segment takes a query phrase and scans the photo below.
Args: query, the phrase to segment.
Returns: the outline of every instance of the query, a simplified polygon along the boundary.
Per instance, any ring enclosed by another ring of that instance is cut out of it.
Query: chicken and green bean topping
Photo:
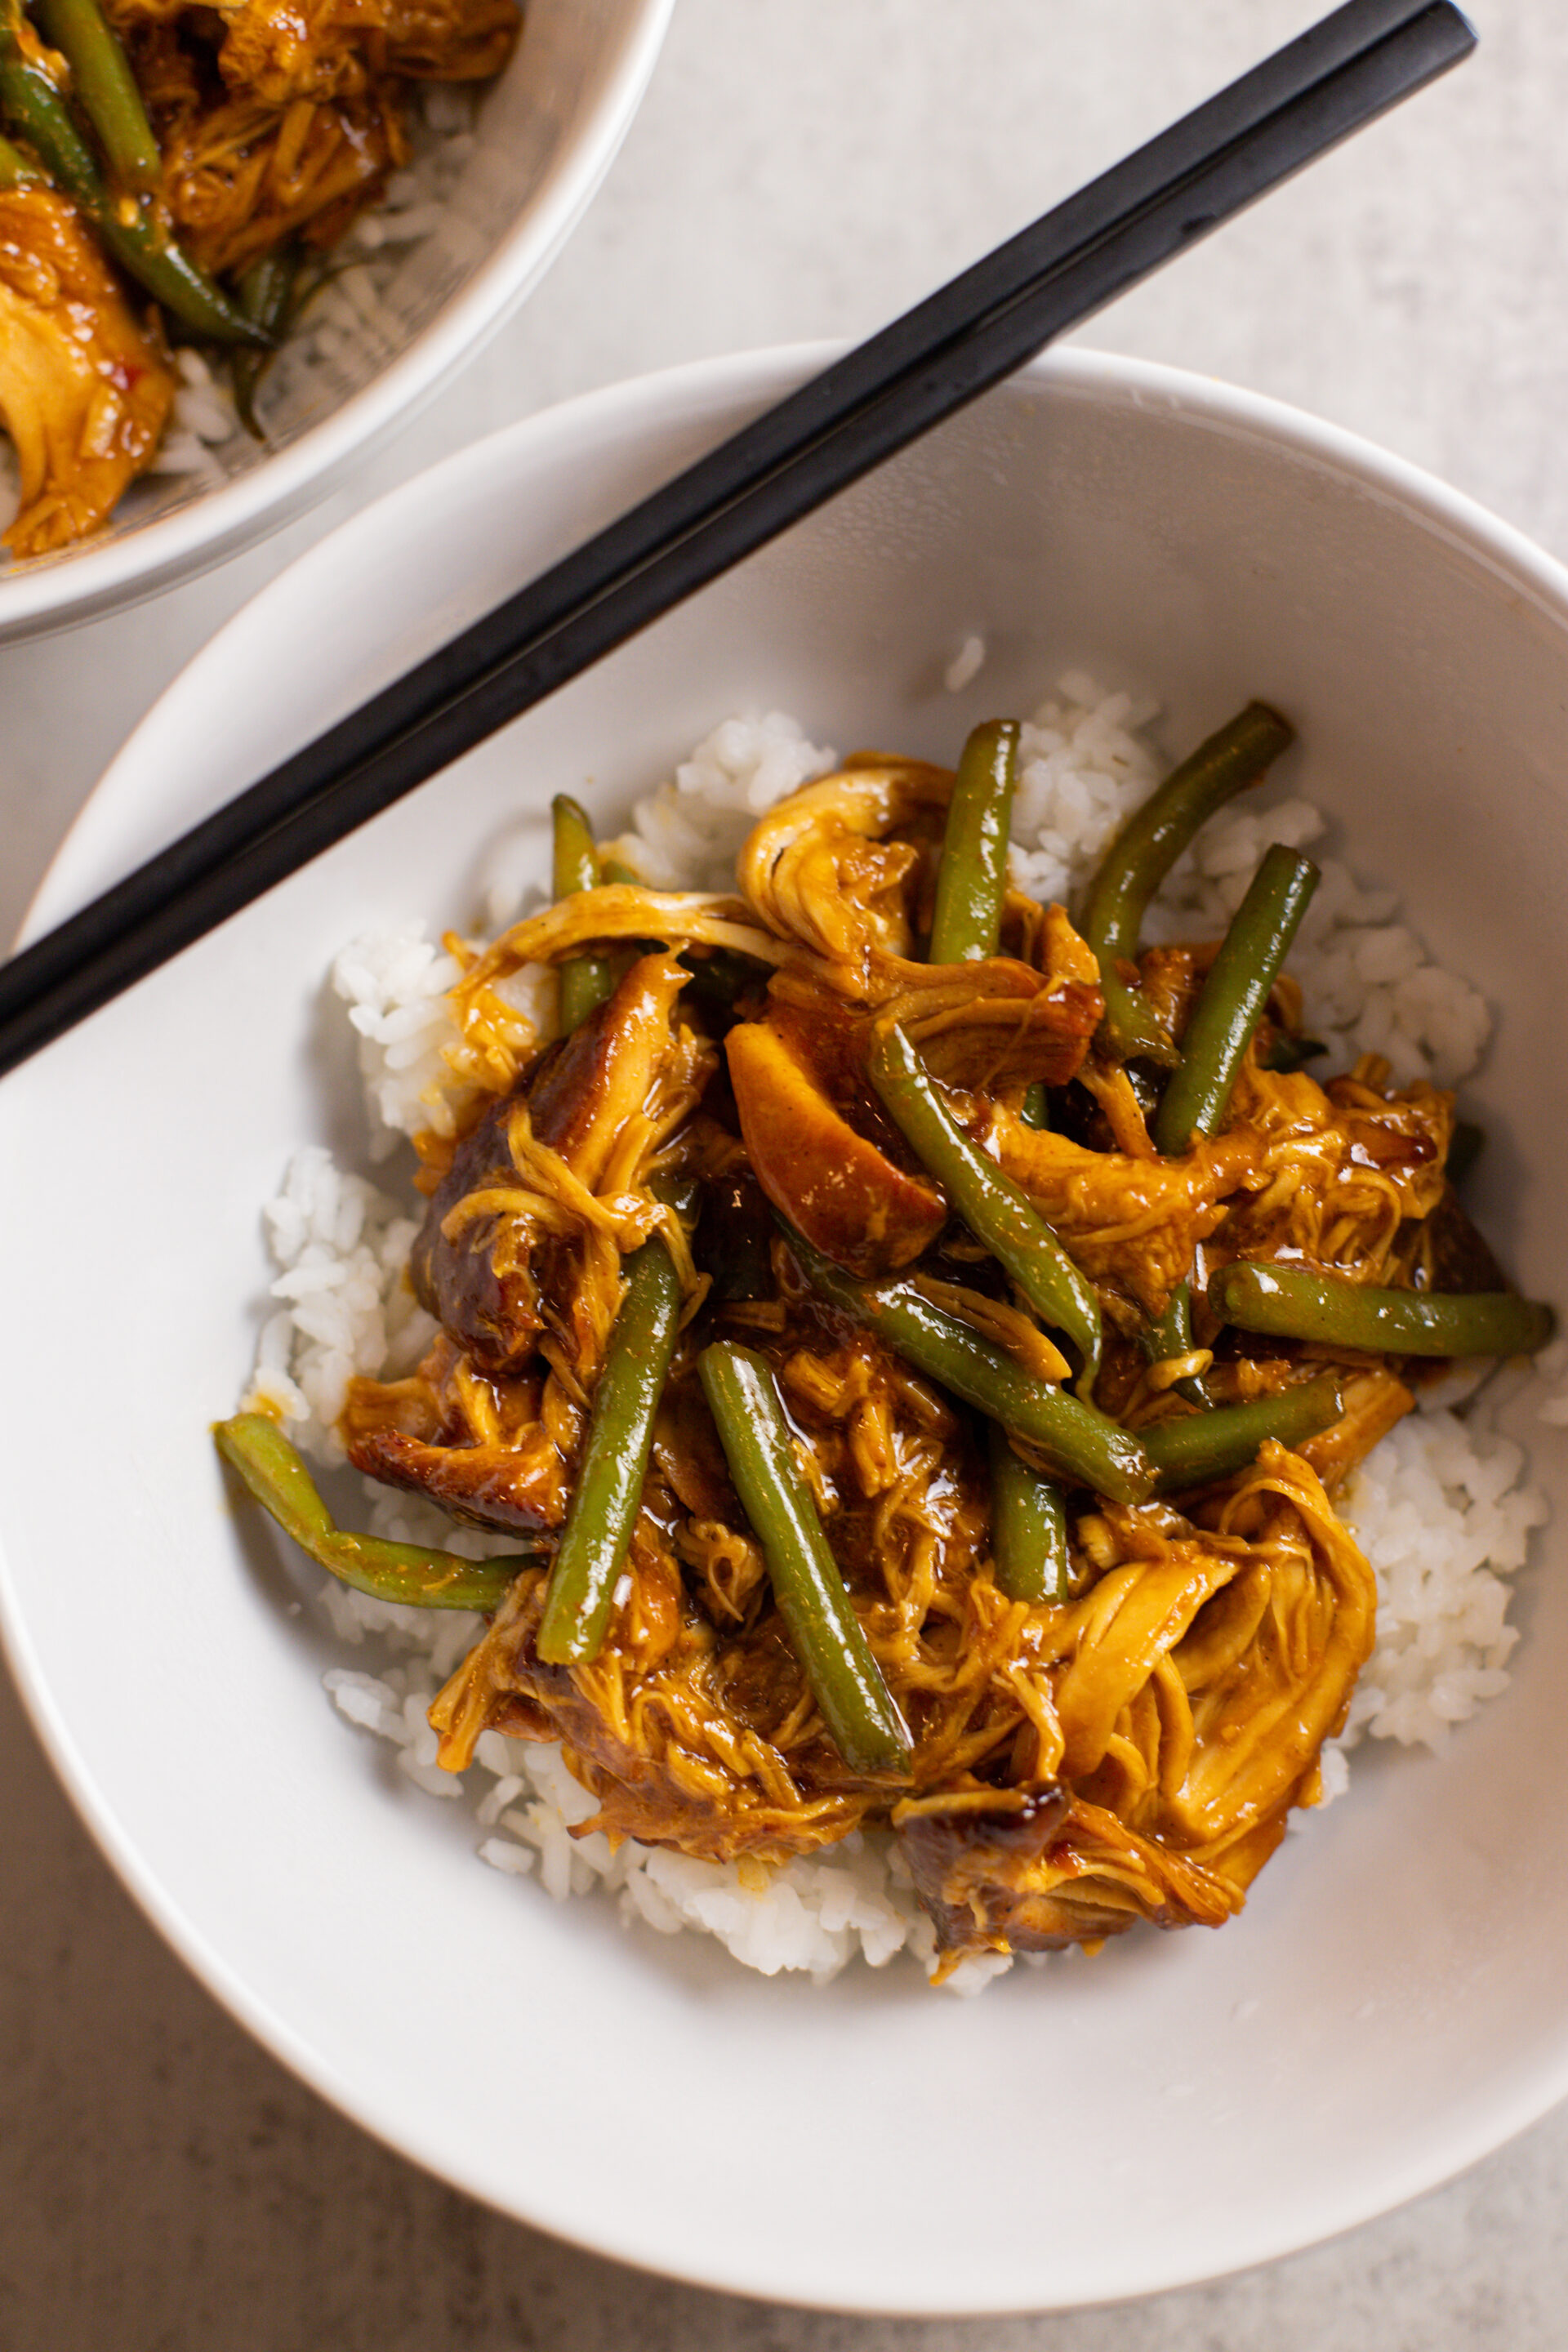
[[[326,256],[412,154],[412,93],[420,83],[479,83],[498,74],[510,54],[521,17],[514,0],[360,0],[341,10],[321,0],[0,0],[0,426],[14,446],[21,503],[0,544],[18,558],[47,554],[76,542],[105,522],[129,484],[153,464],[179,390],[171,338],[226,354],[239,417],[255,431],[258,376],[290,320],[327,273]]]
[[[995,721],[971,735],[956,771],[868,753],[778,803],[745,840],[733,893],[654,890],[601,852],[575,803],[555,803],[553,903],[467,959],[453,998],[471,1093],[455,1135],[422,1139],[426,1213],[410,1276],[440,1330],[413,1374],[352,1381],[339,1432],[358,1469],[517,1543],[485,1563],[339,1532],[278,1426],[259,1412],[221,1425],[222,1451],[287,1532],[332,1572],[380,1596],[484,1612],[483,1632],[431,1709],[444,1765],[462,1770],[486,1731],[554,1742],[600,1810],[584,1827],[710,1860],[776,1864],[875,1825],[891,1830],[949,1966],[967,1955],[1092,1944],[1135,1923],[1222,1925],[1319,1780],[1374,1635],[1373,1573],[1334,1507],[1334,1493],[1445,1360],[1539,1349],[1552,1317],[1510,1288],[1454,1190],[1454,1098],[1424,1080],[1399,1088],[1376,1055],[1322,1081],[1287,955],[1319,877],[1299,851],[1269,848],[1224,939],[1142,948],[1146,907],[1205,820],[1263,776],[1291,739],[1278,713],[1253,704],[1173,772],[1111,843],[1075,920],[1010,885],[1006,845],[1019,730]],[[557,975],[558,1032],[542,1045],[519,1020],[506,983],[542,963]]]

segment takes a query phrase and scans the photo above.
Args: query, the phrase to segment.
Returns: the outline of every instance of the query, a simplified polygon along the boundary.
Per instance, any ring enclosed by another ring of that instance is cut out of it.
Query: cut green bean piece
[[[533,1555],[508,1555],[479,1561],[437,1549],[345,1532],[337,1528],[300,1455],[275,1422],[262,1413],[244,1413],[215,1425],[213,1434],[218,1449],[278,1526],[305,1552],[341,1580],[380,1600],[421,1607],[491,1612],[498,1607],[519,1572],[541,1564]]]
[[[563,793],[552,800],[552,889],[556,899],[596,887],[600,880],[598,859],[590,823],[577,801]],[[608,957],[583,953],[562,961],[558,969],[562,1033],[569,1034],[612,994],[616,982],[614,965]]]
[[[0,135],[0,189],[7,192],[28,187],[45,187],[49,184],[41,165]]]
[[[138,194],[157,195],[163,184],[162,157],[142,99],[121,40],[95,0],[31,0],[31,12],[47,41],[64,56],[71,70],[73,91],[99,142],[113,181],[123,190]]]
[[[915,1287],[897,1282],[862,1284],[847,1276],[786,1224],[789,1245],[815,1291],[830,1305],[880,1337],[891,1349],[985,1415],[1016,1433],[1041,1456],[1045,1467],[1069,1486],[1086,1486],[1110,1501],[1143,1501],[1152,1489],[1152,1470],[1141,1442],[1111,1419],[1062,1389],[1041,1381],[956,1318],[938,1310]]]
[[[1194,1137],[1211,1138],[1221,1126],[1239,1067],[1320,877],[1318,867],[1301,854],[1277,843],[1267,852],[1222,941],[1187,1023],[1180,1064],[1167,1084],[1155,1119],[1152,1139],[1159,1152],[1170,1158],[1188,1151]]]
[[[699,1362],[700,1378],[740,1500],[766,1559],[772,1591],[817,1707],[844,1761],[856,1772],[906,1777],[911,1751],[910,1734],[859,1624],[794,1451],[790,1429],[773,1373],[760,1355],[731,1342],[708,1346]]]
[[[195,334],[219,342],[269,348],[269,338],[239,311],[209,277],[190,261],[179,247],[143,216],[129,223],[121,220],[107,202],[101,209],[92,202],[79,198],[93,219],[99,236],[114,257],[171,315]]]
[[[1049,1108],[1047,1088],[1043,1081],[1034,1081],[1026,1087],[1020,1109],[1020,1116],[1024,1124],[1037,1131],[1048,1131],[1050,1125]]]
[[[1102,1034],[1121,1058],[1142,1055],[1173,1067],[1176,1057],[1171,1041],[1140,991],[1129,987],[1118,973],[1118,963],[1135,961],[1143,914],[1160,883],[1205,821],[1235,794],[1257,782],[1293,739],[1293,730],[1279,715],[1262,703],[1253,703],[1205,741],[1169,776],[1127,823],[1107,852],[1090,885],[1080,928],[1099,961],[1106,1007]]]
[[[663,1241],[656,1234],[627,1260],[628,1286],[610,1337],[605,1364],[594,1393],[589,1425],[573,1497],[551,1575],[536,1646],[541,1661],[562,1664],[590,1663],[602,1649],[614,1597],[639,1507],[657,1412],[675,1349],[681,1308],[680,1281]]]
[[[964,1223],[1010,1275],[1037,1313],[1068,1336],[1080,1355],[1084,1382],[1091,1382],[1100,1364],[1102,1334],[1098,1295],[1020,1187],[976,1147],[956,1124],[914,1047],[900,1028],[890,1024],[874,1032],[867,1058],[867,1072],[885,1108],[929,1173],[936,1180]]]
[[[1226,1266],[1209,1282],[1208,1302],[1227,1323],[1254,1332],[1361,1350],[1436,1357],[1523,1355],[1534,1352],[1549,1341],[1556,1321],[1552,1308],[1509,1292],[1437,1293],[1376,1287],[1300,1268],[1238,1262]]]
[[[1250,1467],[1266,1440],[1273,1439],[1288,1447],[1296,1447],[1331,1424],[1342,1414],[1342,1373],[1329,1372],[1309,1381],[1247,1403],[1214,1408],[1140,1433],[1154,1472],[1156,1492],[1168,1493],[1202,1486]]]
[[[999,1425],[992,1423],[990,1440],[992,1553],[996,1584],[1009,1599],[1029,1602],[1060,1602],[1069,1598],[1070,1563],[1065,1499],[1056,1483],[1020,1457]]]
[[[275,343],[280,338],[291,314],[300,260],[299,249],[291,245],[275,248],[250,264],[238,281],[239,310]],[[256,415],[256,394],[272,353],[246,348],[235,352],[230,364],[237,408],[246,429],[257,439],[266,439]]]
[[[996,954],[1006,882],[1007,848],[1020,730],[1016,721],[994,719],[973,729],[961,755],[949,807],[939,868],[929,960],[935,964],[985,959]]]
[[[1146,1344],[1151,1362],[1159,1363],[1178,1360],[1194,1352],[1190,1284],[1184,1279],[1175,1286],[1162,1315],[1148,1327]],[[1190,1374],[1174,1382],[1177,1393],[1207,1409],[1213,1402],[1201,1375]]]
[[[153,212],[128,196],[119,199],[109,188],[30,33],[24,35],[17,0],[0,4],[0,113],[11,132],[29,142],[53,179],[73,198],[91,220],[103,245],[126,271],[188,328],[215,341],[266,345],[268,339],[173,242]]]

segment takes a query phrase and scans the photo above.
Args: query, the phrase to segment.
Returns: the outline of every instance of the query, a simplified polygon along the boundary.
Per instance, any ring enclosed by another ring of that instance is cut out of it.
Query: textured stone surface
[[[544,2347],[556,2352],[1548,2352],[1567,2341],[1568,2114],[1559,2114],[1460,2182],[1344,2241],[1218,2285],[1100,2312],[969,2326],[885,2324],[762,2308],[631,2275],[496,2218],[409,2169],[295,2084],[186,1979],[112,1881],[63,1801],[8,1690],[0,1690],[0,2347],[156,2352]],[[653,93],[594,210],[544,289],[459,383],[328,509],[255,552],[141,612],[0,657],[1,921],[12,923],[74,808],[140,712],[223,617],[335,519],[458,442],[590,384],[737,345],[866,331],[1310,18],[1310,8],[1264,0],[684,0]],[[1097,320],[1088,339],[1257,385],[1366,433],[1436,470],[1568,555],[1568,466],[1561,424],[1568,384],[1568,15],[1547,0],[1478,0],[1483,50],[1468,68]]]

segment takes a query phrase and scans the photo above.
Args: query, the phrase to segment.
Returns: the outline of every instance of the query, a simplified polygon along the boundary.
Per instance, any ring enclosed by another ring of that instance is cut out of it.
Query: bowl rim
[[[397,427],[413,419],[466,360],[482,348],[542,278],[581,219],[619,151],[655,68],[676,0],[624,0],[627,10],[575,141],[552,159],[508,232],[395,360],[330,414],[268,458],[140,528],[21,570],[0,569],[0,645],[74,627],[136,604],[283,527],[331,490],[333,478],[372,454]]]
[[[717,2247],[698,2261],[688,2248],[666,2263],[611,2227],[579,2227],[559,2213],[526,2212],[411,2131],[394,2102],[349,2080],[327,2055],[263,1999],[161,1887],[81,1757],[33,1646],[0,1539],[0,1643],[30,1722],[98,1850],[160,1934],[224,2009],[290,2072],[385,2147],[486,2205],[584,2251],[690,2284],[811,2308],[908,2317],[999,2316],[1017,2305],[836,2299],[727,2274]],[[777,396],[837,354],[842,345],[813,342],[722,355],[639,376],[553,405],[453,454],[387,493],[306,551],[237,613],[167,687],[101,778],[41,881],[18,937],[21,943],[108,883],[97,821],[115,802],[121,771],[135,769],[164,709],[249,625],[256,607],[289,592],[312,566],[331,567],[398,502],[434,498],[473,468],[493,478],[499,450],[525,466],[557,436],[622,420],[633,428],[652,403],[668,415],[675,403],[734,410]],[[1343,474],[1369,497],[1411,510],[1568,631],[1568,568],[1481,504],[1368,440],[1264,395],[1159,363],[1071,346],[1043,355],[1012,380],[1089,398],[1170,406],[1201,425],[1261,439]],[[1205,2258],[1175,2273],[1140,2279],[1047,2309],[1089,2308],[1196,2285],[1299,2252],[1384,2215],[1481,2161],[1568,2096],[1568,2019],[1559,2045],[1525,2088],[1470,2105],[1441,2140],[1415,2150],[1373,2205],[1359,2196],[1342,2204],[1328,2181],[1310,2210],[1253,2231],[1217,2269]]]

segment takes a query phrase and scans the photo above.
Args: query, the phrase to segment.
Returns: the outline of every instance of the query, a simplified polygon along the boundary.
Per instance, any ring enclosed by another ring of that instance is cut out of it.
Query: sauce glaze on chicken
[[[1339,1729],[1374,1634],[1374,1579],[1331,1500],[1346,1474],[1413,1403],[1407,1360],[1218,1328],[1204,1290],[1229,1262],[1304,1268],[1416,1293],[1494,1287],[1501,1281],[1446,1179],[1453,1098],[1426,1083],[1397,1089],[1375,1056],[1324,1084],[1300,1066],[1301,1003],[1293,982],[1276,981],[1216,1133],[1161,1155],[1149,1130],[1163,1073],[1107,1045],[1098,959],[1063,910],[1006,892],[997,953],[953,964],[924,960],[951,774],[911,761],[865,755],[781,803],[749,836],[733,896],[658,892],[621,881],[572,893],[470,958],[456,993],[468,1093],[454,1135],[423,1140],[428,1207],[412,1278],[442,1330],[413,1378],[353,1383],[341,1430],[356,1465],[482,1527],[521,1531],[541,1547],[432,1710],[445,1764],[460,1769],[484,1728],[554,1741],[600,1806],[591,1827],[713,1859],[781,1860],[871,1824],[891,1825],[946,1956],[1091,1943],[1134,1923],[1217,1926],[1236,1913],[1297,1805],[1315,1801],[1322,1741]],[[1335,1368],[1342,1410],[1295,1449],[1266,1438],[1246,1468],[1133,1503],[1070,1492],[1067,1590],[1047,1601],[1010,1599],[994,1574],[985,1432],[979,1416],[812,1284],[813,1253],[859,1281],[904,1283],[1044,1382],[1069,1373],[1060,1350],[911,1151],[865,1075],[870,1041],[894,1022],[917,1049],[954,1123],[1020,1189],[1094,1287],[1105,1330],[1093,1403],[1135,1434],[1193,1414],[1180,1382],[1200,1373],[1211,1407],[1279,1396]],[[772,1369],[804,1475],[859,1624],[910,1736],[906,1767],[858,1770],[828,1735],[738,1496],[696,1369],[713,1339],[739,1339]],[[658,1233],[678,1265],[685,1315],[604,1647],[585,1664],[547,1664],[538,1629],[630,1254]],[[614,991],[569,1037],[538,1049],[505,997],[510,975],[591,952],[616,959]],[[1174,1059],[1215,944],[1153,949],[1120,974],[1162,1026]],[[1183,1282],[1193,1286],[1193,1349],[1175,1362],[1151,1354],[1150,1331]]]

